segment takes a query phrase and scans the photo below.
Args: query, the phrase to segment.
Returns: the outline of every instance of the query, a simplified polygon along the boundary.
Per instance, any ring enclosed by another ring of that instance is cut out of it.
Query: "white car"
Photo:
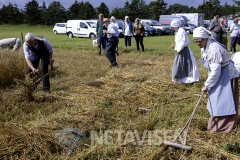
[[[68,23],[56,23],[53,29],[53,33],[56,34],[66,34],[66,24]]]

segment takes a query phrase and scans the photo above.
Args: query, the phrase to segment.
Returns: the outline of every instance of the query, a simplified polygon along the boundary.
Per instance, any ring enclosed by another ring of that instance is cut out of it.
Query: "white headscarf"
[[[173,27],[180,27],[181,23],[178,19],[173,19],[171,22],[170,26]]]
[[[205,28],[201,26],[196,28],[193,30],[193,38],[207,38],[210,36],[208,35],[212,33]]]

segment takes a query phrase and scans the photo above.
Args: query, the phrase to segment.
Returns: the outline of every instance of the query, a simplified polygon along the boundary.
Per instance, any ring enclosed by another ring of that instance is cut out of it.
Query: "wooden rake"
[[[182,129],[178,135],[174,140],[173,142],[165,141],[164,140],[164,144],[165,144],[169,146],[180,148],[188,150],[191,150],[192,147],[191,146],[187,146],[186,143],[187,134],[192,120],[194,116],[195,112],[199,105],[202,98],[204,94],[204,92],[201,93],[203,94],[201,94],[199,99],[193,111],[185,125]],[[176,143],[177,139],[178,139],[185,129],[186,129],[186,133],[184,137],[184,141],[183,144],[180,144]]]

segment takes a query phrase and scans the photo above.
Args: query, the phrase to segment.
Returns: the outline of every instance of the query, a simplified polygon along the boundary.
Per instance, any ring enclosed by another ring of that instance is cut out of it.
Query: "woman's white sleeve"
[[[179,33],[178,33],[177,37],[178,35],[178,39],[175,46],[175,50],[177,51],[178,54],[186,45],[187,47],[187,44],[186,39],[187,39],[186,35],[183,35],[185,34],[181,32]]]
[[[221,64],[219,63],[211,63],[213,64],[209,64],[210,70],[212,70],[208,72],[210,72],[208,75],[208,77],[206,81],[205,82],[205,86],[207,89],[211,89],[210,88],[215,86],[219,79],[221,75]]]

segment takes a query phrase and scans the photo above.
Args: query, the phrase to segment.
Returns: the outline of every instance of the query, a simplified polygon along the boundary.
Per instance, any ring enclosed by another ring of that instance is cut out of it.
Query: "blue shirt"
[[[110,38],[113,36],[116,37],[120,36],[119,35],[118,29],[114,24],[110,23],[107,27],[107,31],[111,33],[107,34],[107,37]]]
[[[24,42],[23,46],[24,56],[25,54],[25,59],[29,59],[31,57],[31,53],[29,52],[31,52],[29,48],[26,43],[27,42]],[[45,46],[50,54],[51,53],[53,52],[53,49],[50,43],[44,38],[43,37],[43,41],[45,45]],[[35,43],[34,48],[38,49],[38,44],[36,41],[36,45]]]

